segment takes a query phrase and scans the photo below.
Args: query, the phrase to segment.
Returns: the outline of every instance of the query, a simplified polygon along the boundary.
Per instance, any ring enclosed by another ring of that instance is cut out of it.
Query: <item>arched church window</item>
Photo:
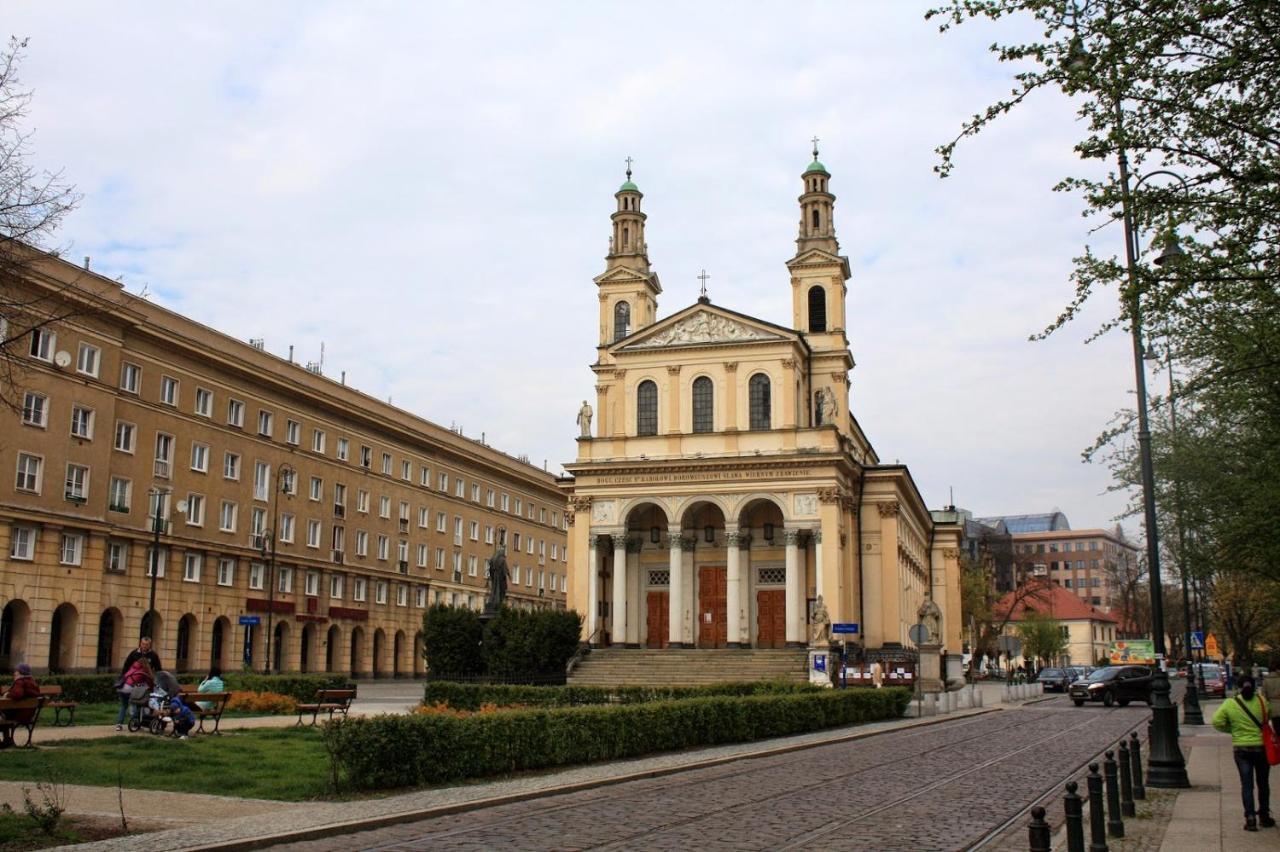
[[[618,341],[627,336],[630,332],[630,309],[629,304],[625,301],[620,301],[615,304],[614,313],[614,341]]]
[[[624,226],[622,230],[623,240],[622,240],[624,249],[629,247],[629,229]]]
[[[825,332],[827,328],[825,289],[819,285],[815,285],[808,290],[809,326],[809,332]]]
[[[762,373],[757,373],[749,379],[749,414],[750,430],[766,430],[771,428],[771,384],[768,376]]]
[[[710,378],[703,376],[694,380],[692,388],[693,433],[713,432],[713,384]]]
[[[816,208],[812,210],[812,227],[816,230],[820,228],[820,216],[819,212]]]
[[[658,392],[656,383],[650,380],[645,380],[638,385],[637,392],[637,436],[652,436],[657,434],[657,418]]]

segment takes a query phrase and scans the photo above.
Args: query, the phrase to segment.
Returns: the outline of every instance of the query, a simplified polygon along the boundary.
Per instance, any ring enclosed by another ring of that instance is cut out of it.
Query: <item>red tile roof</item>
[[[1018,589],[1005,595],[994,607],[996,613],[1002,616],[1012,608],[1011,621],[1023,621],[1027,608],[1062,621],[1087,620],[1116,623],[1117,619],[1089,605],[1072,592],[1055,583],[1046,580],[1026,584]]]

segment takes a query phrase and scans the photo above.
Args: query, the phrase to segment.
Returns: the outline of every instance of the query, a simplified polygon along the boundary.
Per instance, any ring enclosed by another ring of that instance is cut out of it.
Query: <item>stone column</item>
[[[815,596],[821,596],[825,595],[824,586],[824,578],[822,548],[822,531],[819,529],[812,532],[811,539],[814,551],[815,581]],[[834,606],[834,601],[827,606],[830,608]]]
[[[637,648],[641,647],[640,624],[645,615],[646,594],[645,589],[646,576],[640,558],[642,543],[641,539],[632,539],[628,545],[628,558],[631,563],[628,567],[628,600],[632,602],[633,609],[628,615],[626,641],[628,647]]]
[[[626,587],[627,571],[627,536],[624,534],[612,536],[614,551],[614,559],[612,583],[612,627],[611,632],[612,644],[620,647],[625,645],[626,641],[628,616]]]
[[[740,635],[739,640],[742,647],[751,647],[750,635],[751,627],[750,623],[751,605],[751,588],[752,566],[750,554],[751,533],[748,531],[739,533],[740,593],[739,603],[742,615],[740,626]]]
[[[727,556],[726,579],[726,634],[728,647],[737,648],[741,646],[740,637],[741,632],[740,551],[741,537],[735,526],[733,529],[726,529],[726,550]]]
[[[683,648],[683,567],[682,548],[683,544],[680,527],[672,526],[669,531],[669,614],[669,629],[668,646],[674,648]]]
[[[802,647],[806,645],[804,634],[804,619],[801,614],[804,603],[804,579],[801,575],[802,566],[799,556],[800,530],[787,529],[784,531],[786,584],[785,589],[785,639],[787,647]]]
[[[599,557],[597,544],[598,538],[594,532],[589,534],[589,551],[587,585],[587,604],[585,616],[586,622],[586,631],[589,643],[594,646],[599,643],[596,634],[598,627],[598,589]]]

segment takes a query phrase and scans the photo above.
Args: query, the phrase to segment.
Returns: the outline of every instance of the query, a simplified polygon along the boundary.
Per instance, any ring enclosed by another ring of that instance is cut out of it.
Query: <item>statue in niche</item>
[[[576,422],[580,429],[580,438],[591,438],[591,426],[593,415],[593,410],[585,399],[578,413]]]
[[[831,621],[829,613],[822,596],[818,595],[815,602],[815,606],[810,627],[810,642],[811,646],[820,648],[829,647],[830,641]]]
[[[941,610],[931,597],[920,606],[917,613],[919,623],[926,627],[929,635],[927,644],[938,644],[940,640],[941,620]]]

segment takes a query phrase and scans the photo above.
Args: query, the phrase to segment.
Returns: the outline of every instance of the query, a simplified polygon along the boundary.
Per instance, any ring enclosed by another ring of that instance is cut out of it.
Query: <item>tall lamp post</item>
[[[153,515],[152,529],[153,539],[150,562],[150,583],[149,606],[141,626],[140,637],[152,636],[154,628],[155,604],[159,563],[160,537],[164,522],[164,510],[165,502],[168,492],[163,489],[152,487],[148,493],[152,499]]]
[[[278,469],[274,492],[272,522],[271,528],[263,532],[261,545],[264,558],[268,559],[268,612],[267,621],[266,652],[264,664],[264,673],[269,674],[273,668],[272,648],[275,582],[276,552],[276,533],[278,526],[280,495],[292,496],[293,484],[296,471],[291,465],[284,463]]]

